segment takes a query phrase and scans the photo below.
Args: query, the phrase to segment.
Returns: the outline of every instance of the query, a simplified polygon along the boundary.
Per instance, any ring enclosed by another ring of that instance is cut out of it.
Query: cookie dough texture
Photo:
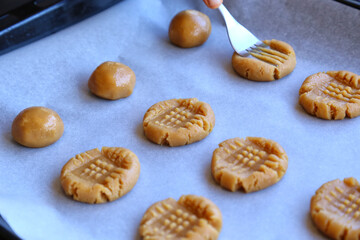
[[[171,198],[158,202],[149,207],[142,218],[140,226],[140,234],[143,239],[182,239],[186,240],[195,239],[202,239],[213,240],[217,239],[222,226],[222,216],[220,211],[216,205],[211,201],[203,197],[192,195],[182,195],[178,201]]]
[[[195,98],[190,98],[188,99],[173,99],[160,102],[150,107],[145,114],[143,120],[143,126],[146,137],[153,142],[161,145],[178,146],[189,144],[203,139],[211,132],[215,124],[215,115],[209,104],[202,102]]]
[[[310,211],[313,222],[319,230],[332,239],[345,240],[360,240],[360,186],[357,180],[351,177],[352,178],[346,178],[342,181],[338,179],[326,183],[321,186],[311,200]]]
[[[277,40],[273,39],[274,40],[267,40],[263,41],[269,48],[262,47],[258,47],[253,49],[249,51],[249,56],[245,57],[238,55],[235,51],[232,57],[232,65],[235,71],[242,77],[250,80],[259,81],[272,81],[284,77],[292,72],[296,65],[296,58],[295,53],[292,47],[288,44],[282,41]]]
[[[198,46],[203,44],[208,38],[211,32],[211,24],[210,20],[207,15],[195,10],[184,10],[186,11],[179,12],[172,20],[169,27],[169,32],[168,32],[170,40],[173,44],[183,48],[189,48]]]
[[[64,129],[64,125],[62,120],[58,114],[54,111],[48,108],[44,107],[31,107],[25,109],[18,114],[14,120],[12,124],[12,135],[14,140],[20,144],[27,147],[38,148],[47,146],[55,142],[62,136]]]
[[[77,155],[66,163],[62,169],[60,178],[62,186],[66,194],[72,196],[74,200],[87,203],[102,203],[115,200],[129,192],[135,185],[138,179],[140,172],[140,164],[136,155],[131,151],[127,149],[118,147],[103,147],[101,152],[97,149],[93,149]]]
[[[276,183],[282,178],[286,171],[288,166],[288,158],[283,148],[277,143],[268,139],[256,137],[247,137],[246,139],[238,138],[229,139],[219,144],[219,148],[215,149],[213,153],[211,169],[214,179],[223,187],[231,191],[242,189],[246,192],[252,192],[260,190],[270,186]]]
[[[330,120],[338,120],[343,119],[346,117],[353,118],[360,115],[360,76],[348,71],[331,71],[324,73],[322,72],[311,75],[304,81],[299,91],[299,102],[306,112],[319,118]]]
[[[91,92],[97,96],[105,99],[114,100],[127,97],[131,95],[133,91],[136,81],[136,77],[134,72],[127,66],[121,63],[108,61],[103,63],[97,67],[90,77],[88,81],[88,86]]]

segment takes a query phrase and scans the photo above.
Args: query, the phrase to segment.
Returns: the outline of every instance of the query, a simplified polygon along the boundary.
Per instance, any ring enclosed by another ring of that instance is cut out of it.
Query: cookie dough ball
[[[44,147],[50,145],[58,140],[62,136],[64,129],[63,121],[58,114],[54,111],[48,108],[42,107],[31,107],[26,109],[25,109],[17,115],[13,122],[12,127],[12,135],[15,141],[22,145],[35,148]]]
[[[210,34],[211,30],[211,24],[210,20],[207,15],[195,10],[186,10],[177,14],[172,20],[169,27],[169,39],[173,44],[183,48],[189,48],[198,46],[203,44],[208,38]]]
[[[267,40],[263,41],[270,48],[264,47],[259,47],[251,49],[248,56],[240,56],[235,52],[232,57],[232,65],[235,71],[242,77],[250,80],[257,81],[271,81],[279,79],[291,73],[296,65],[296,58],[295,53],[292,47],[288,44],[282,41],[277,40],[273,39],[274,40]]]
[[[90,77],[88,82],[88,86],[91,92],[97,96],[105,99],[114,100],[127,97],[131,95],[133,91],[135,84],[136,80],[135,73],[127,66],[121,63],[108,61],[103,63],[97,67]]]

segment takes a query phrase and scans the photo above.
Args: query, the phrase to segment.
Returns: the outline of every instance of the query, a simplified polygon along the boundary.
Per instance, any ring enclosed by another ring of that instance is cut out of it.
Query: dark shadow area
[[[335,0],[335,1],[345,4],[354,8],[356,8],[360,10],[360,1],[358,0]]]
[[[165,44],[166,47],[178,48],[180,48],[176,46],[171,43],[168,36],[164,34],[165,35],[163,35],[159,38],[162,43]]]
[[[208,161],[207,166],[208,167],[204,168],[204,175],[207,182],[208,183],[212,186],[210,187],[219,187],[221,186],[217,184],[214,179],[212,175],[211,166],[211,161]]]
[[[14,140],[10,131],[3,133],[3,138],[8,146],[7,150],[13,152],[14,154],[18,154],[20,150],[23,151],[42,151],[40,150],[46,148],[47,147],[39,148],[33,148],[24,146],[20,144]],[[49,146],[51,146],[50,144]],[[11,130],[11,127],[10,128]]]
[[[52,188],[53,196],[51,199],[51,200],[55,199],[55,203],[54,206],[55,206],[59,203],[63,202],[64,201],[74,201],[70,196],[66,195],[61,185],[60,178],[60,174],[59,176],[55,176],[52,182]]]
[[[149,140],[146,137],[144,133],[143,124],[141,121],[137,126],[136,129],[136,134],[141,141],[148,144],[156,145],[158,144],[153,143]]]
[[[247,80],[243,78],[241,76],[237,74],[232,66],[231,56],[229,59],[225,59],[225,56],[222,62],[223,69],[230,75],[241,79],[242,80]]]
[[[308,231],[313,235],[314,238],[319,239],[322,237],[323,239],[327,239],[315,226],[312,221],[311,216],[309,212],[307,212],[304,218],[305,227],[309,230]]]
[[[7,240],[20,240],[20,239],[14,232],[5,220],[0,216],[0,239]]]
[[[134,240],[141,240],[142,238],[140,236],[139,229],[137,229],[137,232],[135,234]],[[140,222],[139,225],[140,227]]]
[[[105,0],[101,1],[95,0],[87,0],[67,1],[63,0],[41,1],[22,0],[22,1],[4,0],[0,2],[0,55],[6,53],[47,36],[52,34],[81,21],[106,9],[121,1],[122,0]]]
[[[91,93],[88,86],[88,80],[90,76],[90,74],[88,73],[79,73],[76,79],[78,83],[78,89],[81,100],[85,100],[85,101],[97,99],[98,97]]]
[[[12,136],[11,131],[7,131],[9,132],[4,132],[3,135],[3,137],[7,143],[12,144],[19,145],[18,143],[13,140]]]
[[[298,102],[297,100],[295,104],[295,109],[297,113],[298,113],[302,116],[307,117],[316,117],[314,116],[313,116],[307,113],[303,108]]]

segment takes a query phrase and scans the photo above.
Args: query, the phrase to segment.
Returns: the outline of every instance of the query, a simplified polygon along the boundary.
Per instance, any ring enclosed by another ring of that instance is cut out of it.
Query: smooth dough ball
[[[169,27],[169,38],[172,43],[180,47],[187,48],[198,46],[204,43],[208,38],[211,32],[211,24],[210,20],[208,16],[198,11],[194,10],[186,10],[177,14],[172,20]]]
[[[12,135],[15,141],[22,145],[35,148],[44,147],[50,145],[58,140],[62,136],[64,129],[64,125],[62,120],[58,114],[54,111],[48,108],[42,107],[32,107],[25,109],[18,114],[14,120],[12,126]]]
[[[135,84],[136,80],[135,73],[127,66],[121,63],[108,61],[103,63],[97,67],[90,77],[88,82],[88,86],[91,92],[97,96],[105,99],[114,100],[127,97],[131,95],[133,91]]]

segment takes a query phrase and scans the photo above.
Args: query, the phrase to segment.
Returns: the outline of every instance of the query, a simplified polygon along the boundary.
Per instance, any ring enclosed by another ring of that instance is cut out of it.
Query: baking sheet
[[[305,78],[314,73],[331,70],[347,70],[360,74],[360,11],[330,0],[281,0],[277,1],[259,0],[225,1],[225,4],[238,20],[260,38],[284,40],[293,46],[297,55],[297,66],[292,74],[275,82],[261,83],[244,80],[234,73],[231,66],[232,49],[227,39],[224,23],[218,11],[207,9],[201,1],[183,0],[128,0],[76,25],[22,48],[0,57],[1,84],[0,89],[1,122],[0,155],[0,212],[17,234],[24,239],[139,239],[138,226],[145,211],[153,203],[169,197],[177,199],[184,194],[195,194],[207,197],[218,205],[223,215],[223,227],[219,239],[324,239],[312,224],[309,214],[310,198],[321,184],[334,179],[353,176],[360,180],[359,147],[360,136],[359,131],[360,118],[331,121],[320,120],[305,113],[298,104],[298,91]],[[65,195],[60,186],[59,177],[62,166],[72,157],[79,153],[101,146],[121,146],[132,150],[139,158],[142,172],[134,189],[123,197],[111,203],[91,205],[74,201]],[[286,174],[280,182],[271,187],[254,193],[228,192],[214,182],[210,170],[212,153],[219,143],[229,138],[255,136],[270,138],[281,144],[289,156],[289,166]],[[202,141],[186,146],[173,148],[155,145],[143,136],[142,119],[146,110],[156,102],[168,99],[195,97],[210,104],[215,112],[216,124],[212,133]],[[20,111],[31,106],[46,106],[58,112],[65,124],[65,132],[61,139],[53,145],[38,149],[25,148],[15,143],[11,136],[11,122]],[[101,63],[108,60],[122,62],[134,70],[137,80],[133,94],[127,98],[115,101],[102,100],[89,93],[86,82],[93,70]],[[178,12],[186,9],[197,9],[207,14],[212,22],[212,34],[204,46],[188,49],[177,48],[168,42],[167,31],[171,18]]]

